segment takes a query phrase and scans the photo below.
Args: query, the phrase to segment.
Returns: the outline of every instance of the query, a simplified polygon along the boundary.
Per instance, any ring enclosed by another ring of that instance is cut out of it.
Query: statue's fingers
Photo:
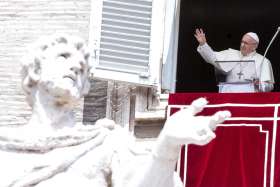
[[[224,122],[227,118],[231,117],[231,113],[228,111],[220,111],[216,112],[213,116],[210,117],[209,125],[210,129],[215,130],[217,124]]]
[[[192,115],[194,115],[202,111],[205,106],[207,105],[208,101],[204,98],[200,98],[195,100],[191,103],[191,105],[186,109],[190,112],[191,112]]]
[[[187,117],[196,115],[197,113],[201,112],[206,105],[207,105],[208,101],[204,98],[200,98],[195,100],[191,103],[190,107],[189,105],[188,107],[176,112],[176,113],[171,116],[171,118],[175,118],[176,115],[177,119],[179,117],[181,119],[187,120]]]
[[[194,136],[193,137],[193,142],[191,143],[198,145],[203,145],[207,144],[216,137],[215,133],[213,133],[208,127],[208,130],[204,129],[206,130],[202,133],[201,132],[197,134]]]

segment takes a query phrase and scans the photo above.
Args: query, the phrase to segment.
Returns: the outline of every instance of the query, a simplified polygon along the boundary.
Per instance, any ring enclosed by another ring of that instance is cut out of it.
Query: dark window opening
[[[272,37],[280,24],[280,13],[279,9],[280,1],[276,0],[261,1],[251,0],[244,1],[240,0],[230,0],[226,1],[220,0],[209,1],[199,0],[185,0],[181,2],[179,31],[178,54],[177,75],[176,92],[217,92],[217,87],[214,69],[212,65],[205,63],[196,50],[198,44],[194,36],[194,32],[195,28],[203,28],[206,33],[208,43],[214,50],[218,51],[230,48],[239,49],[241,37],[247,32],[255,32],[259,35],[260,41],[259,47],[257,50],[258,53],[263,54]],[[280,46],[280,33],[271,46],[269,51],[266,56],[271,62],[273,70],[275,81],[274,91],[279,91],[280,89],[279,83],[280,77],[279,52]]]

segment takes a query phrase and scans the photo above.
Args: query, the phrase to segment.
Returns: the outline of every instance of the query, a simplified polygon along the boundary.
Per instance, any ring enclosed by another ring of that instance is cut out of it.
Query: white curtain
[[[162,73],[161,86],[163,90],[166,90],[170,92],[175,92],[176,80],[177,58],[177,51],[178,35],[179,15],[180,9],[179,11],[180,5],[180,0],[166,0],[166,4],[165,25],[164,43],[163,56],[163,60]]]

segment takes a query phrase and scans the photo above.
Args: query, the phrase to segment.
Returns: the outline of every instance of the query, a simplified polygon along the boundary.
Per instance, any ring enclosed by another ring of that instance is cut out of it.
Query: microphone
[[[280,30],[280,27],[278,27],[276,32],[272,38],[270,42],[265,51],[262,61],[263,62],[268,51],[271,45],[275,39],[278,34]]]
[[[265,59],[267,53],[271,45],[275,39],[278,34],[280,30],[280,29],[279,25],[275,33],[269,43],[266,49],[261,62],[260,71],[260,73],[259,80],[260,78],[259,83],[260,81],[259,86],[259,90],[262,90],[262,83],[261,85],[262,81],[261,78],[262,70],[262,66]]]

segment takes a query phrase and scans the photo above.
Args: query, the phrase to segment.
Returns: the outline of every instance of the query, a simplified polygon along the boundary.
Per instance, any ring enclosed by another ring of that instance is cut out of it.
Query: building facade
[[[165,109],[167,97],[163,92],[171,92],[175,90],[176,64],[176,43],[177,39],[176,32],[178,17],[178,7],[179,1],[145,0],[64,0],[2,0],[0,4],[0,38],[1,42],[0,53],[0,125],[19,125],[26,124],[31,114],[31,109],[26,103],[21,89],[20,74],[20,59],[27,51],[27,45],[35,41],[40,37],[58,32],[68,33],[82,37],[88,42],[92,55],[91,59],[94,66],[92,73],[92,87],[90,92],[76,109],[77,113],[77,121],[82,121],[87,124],[93,124],[98,119],[104,117],[111,118],[132,132],[136,129],[140,130],[144,127],[147,131],[138,136],[155,136],[165,120]]]

